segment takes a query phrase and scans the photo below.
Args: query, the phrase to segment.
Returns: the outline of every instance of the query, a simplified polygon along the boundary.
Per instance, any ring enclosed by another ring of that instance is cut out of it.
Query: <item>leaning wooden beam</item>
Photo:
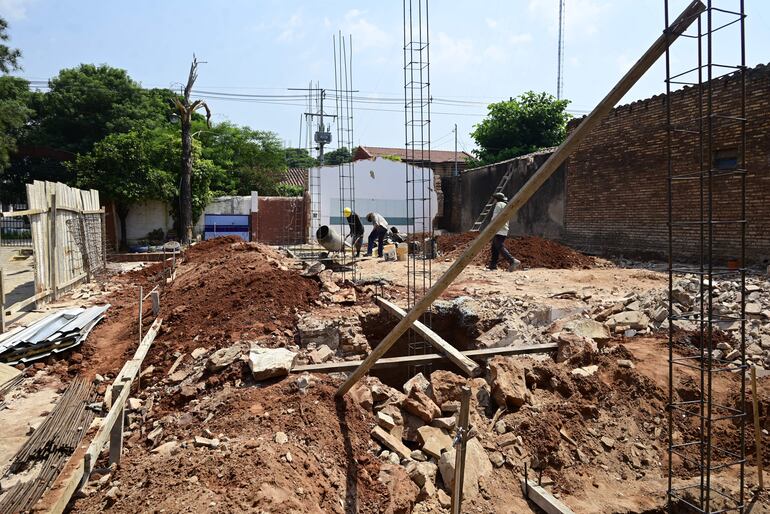
[[[621,79],[617,84],[554,152],[530,179],[526,182],[505,207],[472,242],[469,248],[450,267],[369,355],[361,366],[341,385],[336,394],[341,396],[348,392],[412,325],[451,284],[492,238],[535,193],[577,148],[597,124],[601,122],[615,105],[657,60],[665,51],[692,23],[705,8],[700,0],[694,0]]]
[[[522,479],[521,482],[522,486],[522,490],[526,497],[534,503],[547,514],[575,514],[572,510],[535,482],[530,480]]]
[[[433,331],[428,327],[419,321],[415,321],[411,328],[418,334],[424,338],[438,351],[445,355],[459,368],[470,377],[478,376],[482,371],[481,367],[468,357],[464,355],[456,348]],[[381,308],[398,318],[404,318],[407,313],[397,305],[379,296],[374,299]]]
[[[103,420],[96,434],[86,448],[85,442],[78,447],[72,457],[68,461],[59,477],[51,488],[37,504],[36,509],[58,514],[64,511],[73,495],[89,478],[92,468],[108,441],[114,442],[116,446],[122,443],[122,430],[120,436],[113,428],[122,425],[125,404],[130,394],[131,384],[136,377],[142,362],[155,339],[163,319],[157,318],[143,339],[131,360],[127,361],[114,381],[112,387],[117,394],[112,400],[111,408]],[[120,447],[110,447],[110,461],[119,461]]]
[[[497,355],[519,355],[554,352],[558,350],[558,345],[554,343],[520,346],[511,346],[481,349],[461,352],[464,356],[472,358],[478,361],[483,361],[487,358]],[[418,355],[382,358],[375,363],[372,369],[381,369],[411,365],[418,365],[433,364],[450,359],[445,355],[437,354]],[[295,373],[307,372],[327,373],[353,371],[365,361],[357,360],[356,361],[334,362],[294,366],[291,371]]]

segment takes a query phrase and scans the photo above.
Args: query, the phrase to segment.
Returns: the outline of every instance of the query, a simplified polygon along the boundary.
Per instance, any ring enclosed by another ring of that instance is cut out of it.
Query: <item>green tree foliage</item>
[[[290,197],[302,196],[304,193],[304,188],[301,186],[290,184],[282,183],[278,183],[275,187],[273,195],[275,196]]]
[[[10,163],[10,154],[16,150],[17,142],[32,112],[27,106],[30,95],[27,81],[16,77],[2,76],[0,80],[0,177]]]
[[[172,195],[174,190],[174,180],[172,174],[156,165],[161,160],[155,154],[163,149],[152,141],[153,135],[148,132],[129,131],[131,132],[110,134],[95,144],[91,152],[78,156],[76,160],[67,164],[76,172],[78,187],[98,189],[103,196],[115,203],[117,214],[121,222],[121,246],[126,247],[126,219],[132,204],[149,199],[164,199]]]
[[[475,129],[471,134],[480,149],[473,152],[481,165],[490,164],[522,155],[544,148],[558,145],[564,140],[566,133],[566,125],[571,116],[566,111],[569,101],[559,100],[546,93],[535,93],[531,91],[509,100],[488,105],[488,116],[479,124],[475,125]]]
[[[172,96],[168,90],[144,90],[128,76],[127,71],[104,65],[83,64],[75,68],[61,70],[57,76],[49,81],[49,92],[37,95],[34,102],[36,113],[35,130],[30,133],[30,142],[39,146],[45,146],[74,153],[88,153],[96,142],[113,133],[127,132],[133,129],[145,128],[167,122],[170,109],[164,105],[163,96]]]
[[[342,147],[325,154],[324,155],[324,165],[336,165],[352,161],[351,160],[351,154],[350,150],[346,147]]]
[[[317,161],[312,157],[307,149],[301,148],[285,148],[285,154],[286,166],[289,168],[298,168],[305,169],[317,166]]]
[[[21,69],[19,62],[21,55],[20,50],[11,48],[4,44],[0,43],[0,72],[5,73],[12,71]],[[7,32],[8,25],[6,20],[0,17],[0,42],[8,41],[9,39]]]

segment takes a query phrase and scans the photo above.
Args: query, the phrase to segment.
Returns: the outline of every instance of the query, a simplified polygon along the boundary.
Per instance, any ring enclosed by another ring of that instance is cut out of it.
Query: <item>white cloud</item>
[[[527,44],[533,41],[533,36],[529,33],[524,33],[520,34],[514,34],[509,36],[508,40],[511,45],[516,45]]]
[[[25,19],[28,6],[35,0],[0,0],[0,14],[9,21],[15,21]]]
[[[346,13],[344,18],[343,35],[348,33],[352,35],[356,51],[369,48],[381,48],[388,47],[392,41],[391,35],[365,18],[365,12],[357,9],[352,9]]]
[[[484,51],[483,55],[486,61],[494,61],[501,62],[506,60],[507,54],[505,50],[496,45],[489,45]]]
[[[490,18],[486,18],[486,23],[489,28],[496,28],[498,24],[499,23],[495,20]]]
[[[436,38],[432,41],[433,51],[431,52],[433,61],[438,64],[451,64],[455,70],[460,70],[469,64],[474,61],[474,49],[473,42],[467,38],[454,38],[443,32],[439,32]]]
[[[281,29],[281,31],[278,36],[277,41],[290,42],[300,38],[304,35],[303,29],[304,25],[304,21],[301,13],[297,12],[290,17],[285,23],[279,25]]]

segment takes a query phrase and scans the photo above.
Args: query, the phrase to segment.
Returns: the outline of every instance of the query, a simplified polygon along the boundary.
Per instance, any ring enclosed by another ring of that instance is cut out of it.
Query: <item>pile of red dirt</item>
[[[368,452],[373,418],[355,405],[349,397],[339,402],[335,401],[336,385],[326,378],[308,389],[304,396],[292,388],[292,379],[286,380],[264,388],[225,389],[199,402],[187,404],[177,416],[168,416],[162,419],[163,441],[178,441],[173,451],[152,453],[140,436],[133,445],[131,438],[120,466],[112,478],[119,481],[119,494],[112,499],[96,494],[77,500],[73,510],[80,512],[101,512],[106,508],[115,513],[144,511],[189,512],[359,512],[364,513],[399,512],[391,502],[398,501],[378,479],[382,464]],[[218,448],[196,447],[189,441],[204,434],[206,428],[219,439]],[[399,478],[408,484],[410,480],[403,472]]]
[[[524,268],[570,269],[574,268],[585,269],[593,267],[595,263],[594,258],[553,241],[533,236],[507,238],[505,245],[512,255],[521,261]],[[438,249],[445,257],[456,258],[467,249],[478,234],[473,232],[458,234],[444,234],[437,236]],[[488,264],[491,256],[491,250],[488,244],[481,253],[474,259],[473,263],[481,265]],[[504,264],[504,260],[500,260]]]
[[[296,312],[306,310],[319,298],[320,286],[317,280],[301,276],[297,272],[286,269],[278,261],[279,255],[271,248],[255,243],[233,242],[231,238],[221,238],[193,246],[185,262],[178,270],[175,282],[164,290],[161,299],[161,313],[164,328],[159,340],[167,350],[189,352],[198,347],[221,347],[243,339],[253,339],[276,332],[283,333],[293,328]]]

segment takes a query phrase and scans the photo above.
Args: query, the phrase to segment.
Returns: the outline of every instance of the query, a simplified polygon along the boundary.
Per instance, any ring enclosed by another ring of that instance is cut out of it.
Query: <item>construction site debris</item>
[[[76,308],[59,310],[33,323],[29,326],[6,337],[0,343],[0,361],[11,365],[32,362],[46,357],[52,354],[58,354],[71,349],[79,345],[83,342],[94,327],[103,317],[105,312],[111,305],[107,305],[84,308]]]
[[[441,413],[441,409],[435,403],[427,394],[415,387],[411,389],[402,403],[403,408],[409,413],[419,418],[427,423],[431,422],[434,418],[440,417]]]
[[[484,477],[489,475],[493,470],[493,466],[483,446],[477,438],[470,438],[467,443],[464,472],[463,489],[463,499],[471,499],[479,494],[479,480]],[[438,462],[438,466],[443,482],[450,491],[454,485],[455,469],[455,454],[456,450],[453,448],[443,454]]]
[[[297,354],[284,348],[278,348],[272,349],[259,347],[257,343],[252,343],[248,356],[248,363],[254,379],[259,381],[277,377],[285,376],[290,372]]]
[[[502,408],[511,408],[516,409],[521,407],[526,402],[527,396],[527,392],[525,376],[525,369],[523,361],[514,358],[498,356],[489,360],[490,377],[493,384],[491,394],[497,405]]]
[[[575,250],[550,240],[532,236],[525,237],[511,237],[506,239],[505,246],[514,256],[522,262],[522,268],[543,268],[560,269],[579,268],[586,269],[592,267],[595,263],[594,259]],[[478,231],[459,234],[443,234],[436,236],[439,251],[447,258],[456,258],[468,248],[472,240],[478,235]],[[488,264],[491,256],[489,248],[485,248],[472,262],[481,265]]]

